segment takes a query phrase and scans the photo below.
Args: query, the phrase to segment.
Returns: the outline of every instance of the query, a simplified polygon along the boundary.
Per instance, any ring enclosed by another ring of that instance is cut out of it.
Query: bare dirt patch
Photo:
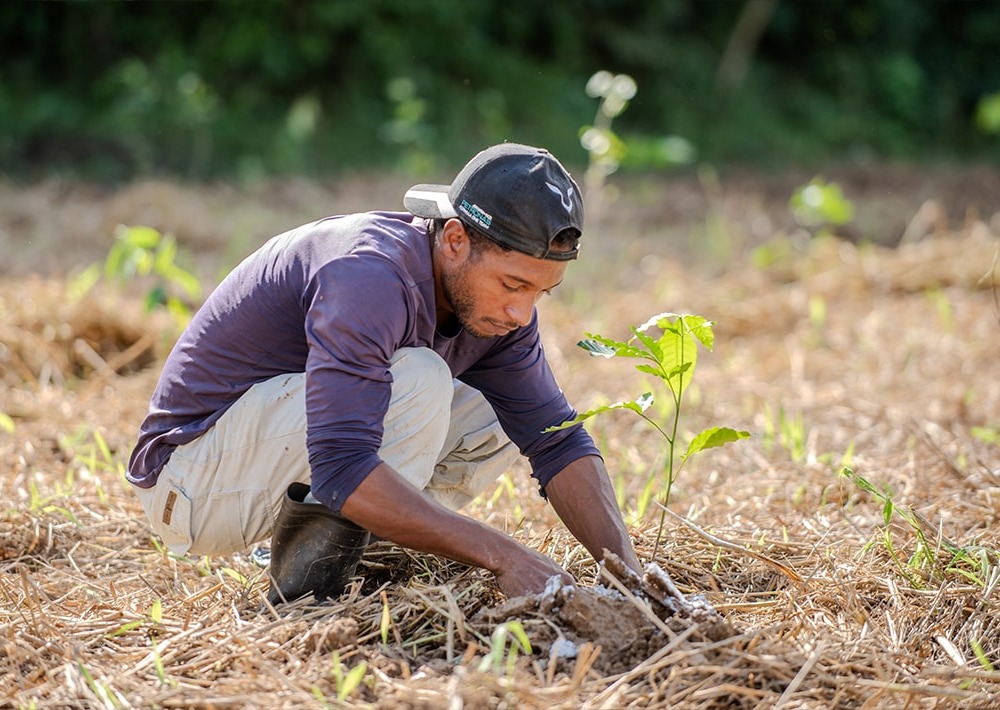
[[[654,563],[649,563],[641,576],[625,567],[615,555],[607,553],[603,561],[602,575],[611,585],[600,584],[589,588],[557,586],[540,595],[516,598],[495,607],[484,609],[478,616],[491,625],[512,620],[523,620],[529,627],[533,645],[552,670],[564,659],[578,660],[583,652],[588,664],[605,676],[629,671],[688,638],[701,643],[730,639],[739,633],[700,595],[686,596],[679,590],[664,570]]]

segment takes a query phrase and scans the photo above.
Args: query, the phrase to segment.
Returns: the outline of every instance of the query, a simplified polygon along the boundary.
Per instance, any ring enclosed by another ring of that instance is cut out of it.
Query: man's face
[[[485,338],[504,335],[530,322],[534,308],[540,298],[549,292],[562,281],[567,262],[562,262],[539,259],[517,252],[486,248],[475,258],[468,252],[463,260],[453,262],[441,273],[441,284],[447,307],[466,331],[475,336]]]

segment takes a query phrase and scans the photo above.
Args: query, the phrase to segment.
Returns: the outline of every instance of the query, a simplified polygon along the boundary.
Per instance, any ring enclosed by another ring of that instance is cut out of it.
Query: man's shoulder
[[[414,231],[426,231],[425,221],[405,212],[381,211],[365,211],[343,214],[330,215],[307,224],[302,228],[320,231],[331,232],[342,231],[355,234],[371,231],[387,231],[398,234],[410,233]]]
[[[307,251],[320,263],[343,256],[366,257],[388,257],[390,261],[402,264],[422,263],[430,253],[423,222],[406,213],[376,212],[364,212],[345,215],[327,217],[299,228],[292,240],[297,243],[291,248]]]

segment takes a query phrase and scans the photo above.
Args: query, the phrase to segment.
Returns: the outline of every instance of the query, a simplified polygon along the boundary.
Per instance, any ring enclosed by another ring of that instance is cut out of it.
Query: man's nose
[[[534,305],[534,301],[529,298],[527,299],[521,299],[515,302],[510,303],[506,310],[508,317],[520,327],[527,325],[530,321]]]

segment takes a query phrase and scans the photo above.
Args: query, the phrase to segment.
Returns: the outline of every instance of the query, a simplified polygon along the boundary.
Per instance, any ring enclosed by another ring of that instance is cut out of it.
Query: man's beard
[[[458,324],[467,332],[477,338],[493,338],[496,334],[483,332],[473,324],[476,309],[475,300],[467,274],[467,270],[463,267],[457,272],[443,273],[442,278],[442,286],[444,295],[452,309]]]

